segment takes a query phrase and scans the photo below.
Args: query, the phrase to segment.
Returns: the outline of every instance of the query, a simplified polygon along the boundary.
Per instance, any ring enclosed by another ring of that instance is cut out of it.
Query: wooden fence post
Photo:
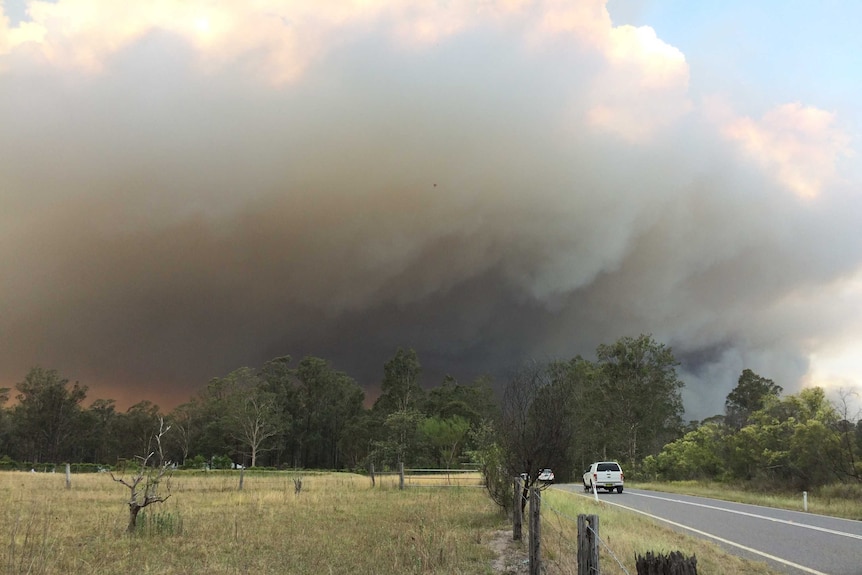
[[[400,461],[399,466],[399,489],[402,490],[404,489],[404,463]]]
[[[370,476],[372,484],[372,487],[375,487],[376,482],[375,481],[375,475],[374,464],[370,462]]]
[[[586,515],[582,514],[578,516],[577,526],[578,532],[578,547],[577,551],[578,567],[578,575],[596,575],[600,573],[599,566],[599,552],[598,543],[599,521],[597,515]]]
[[[540,490],[533,486],[530,491],[530,521],[529,570],[530,575],[541,575],[541,508]]]
[[[696,567],[697,563],[696,556],[684,557],[682,553],[678,551],[674,551],[666,555],[647,552],[645,556],[636,555],[636,569],[638,575],[697,575],[697,571]]]
[[[523,519],[521,502],[522,494],[522,481],[520,477],[516,477],[514,481],[513,530],[513,540],[518,541],[522,540],[522,523]]]
[[[240,474],[238,490],[241,491],[243,490],[244,476],[244,466],[240,468]]]
[[[70,464],[66,462],[65,473],[65,481],[66,489],[71,489],[71,483]]]

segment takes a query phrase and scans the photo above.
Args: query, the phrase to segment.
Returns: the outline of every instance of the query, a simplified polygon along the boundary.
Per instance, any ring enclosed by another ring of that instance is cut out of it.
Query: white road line
[[[829,574],[812,569],[755,549],[682,524],[633,508],[614,502],[606,500],[601,501],[651,518],[692,532],[697,534],[766,558],[813,575],[829,575]]]
[[[862,535],[854,534],[821,527],[796,522],[738,510],[724,508],[722,507],[698,503],[665,497],[657,496],[634,492],[628,493],[632,495],[683,504],[740,515],[788,525],[851,538],[855,539],[862,540]]]

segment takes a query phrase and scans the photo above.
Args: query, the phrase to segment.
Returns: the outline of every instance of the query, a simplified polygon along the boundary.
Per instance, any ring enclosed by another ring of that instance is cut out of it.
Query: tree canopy
[[[87,387],[64,378],[57,371],[34,367],[14,389],[0,388],[0,462],[27,462],[27,466],[66,462],[114,465],[152,450],[151,439],[158,434],[167,459],[186,467],[226,467],[239,464],[255,467],[338,469],[395,469],[401,463],[409,467],[453,467],[478,464],[485,473],[486,485],[502,505],[511,505],[511,478],[524,473],[532,483],[542,468],[552,467],[559,481],[576,481],[591,461],[614,459],[624,463],[628,477],[768,481],[772,484],[808,488],[834,481],[862,482],[862,426],[846,407],[832,405],[821,388],[809,388],[788,396],[774,381],[745,368],[725,402],[725,414],[683,424],[682,384],[672,350],[647,334],[597,346],[594,361],[580,356],[568,359],[523,362],[496,391],[488,376],[464,383],[447,374],[437,385],[422,386],[422,367],[416,350],[400,348],[383,364],[379,395],[369,409],[361,385],[322,358],[307,356],[296,362],[289,356],[279,356],[258,367],[241,367],[207,382],[196,395],[167,413],[147,399],[121,411],[113,399],[95,399],[86,408]]]

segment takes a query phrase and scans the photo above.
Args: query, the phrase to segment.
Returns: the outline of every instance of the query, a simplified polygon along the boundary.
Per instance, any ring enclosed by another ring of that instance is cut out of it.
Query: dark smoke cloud
[[[589,125],[590,82],[603,64],[586,51],[527,50],[493,29],[447,38],[432,48],[398,50],[375,34],[354,39],[320,57],[296,82],[269,86],[237,62],[207,74],[196,70],[193,48],[169,33],[151,33],[112,58],[100,75],[39,66],[10,68],[0,82],[0,183],[2,190],[0,241],[0,383],[13,386],[34,364],[55,369],[92,387],[91,398],[151,399],[168,407],[186,399],[213,377],[284,354],[324,356],[373,391],[397,346],[414,347],[433,384],[447,372],[465,380],[484,373],[500,376],[524,358],[592,357],[596,345],[647,332],[673,348],[682,365],[690,417],[717,414],[741,370],[749,366],[792,391],[802,384],[811,351],[848,321],[823,294],[861,267],[860,197],[836,186],[810,202],[794,196],[700,115],[692,112],[647,141],[630,141]]]

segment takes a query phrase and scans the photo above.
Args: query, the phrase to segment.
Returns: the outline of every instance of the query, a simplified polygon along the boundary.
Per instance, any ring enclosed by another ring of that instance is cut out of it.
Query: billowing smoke
[[[832,114],[798,104],[781,104],[755,120],[735,113],[718,98],[696,103],[686,94],[689,70],[683,55],[646,28],[612,27],[603,3],[464,2],[462,9],[414,3],[316,8],[282,5],[233,12],[201,2],[199,14],[176,15],[195,3],[159,4],[166,14],[114,14],[111,27],[79,21],[73,0],[31,6],[31,22],[0,25],[0,383],[10,387],[37,364],[89,385],[96,396],[175,405],[216,376],[284,354],[324,356],[372,390],[397,346],[416,348],[431,384],[448,372],[465,381],[483,373],[499,376],[525,358],[591,357],[597,345],[646,332],[672,347],[682,363],[689,416],[717,414],[743,368],[749,367],[792,391],[804,383],[811,355],[848,335],[853,320],[841,295],[862,264],[862,201],[840,164],[851,151]]]

